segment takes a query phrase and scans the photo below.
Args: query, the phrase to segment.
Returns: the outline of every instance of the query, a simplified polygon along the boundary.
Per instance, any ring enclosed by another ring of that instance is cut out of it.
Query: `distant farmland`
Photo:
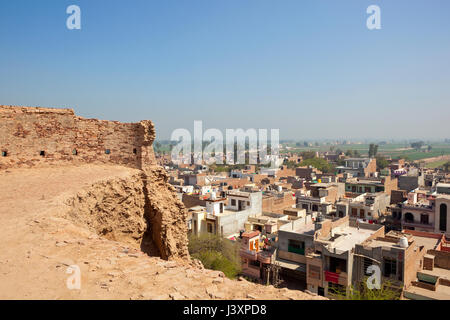
[[[432,148],[430,152],[426,151],[426,147],[421,150],[416,150],[412,148],[407,144],[395,143],[397,144],[391,144],[379,145],[378,151],[378,155],[395,158],[404,158],[413,161],[437,157],[445,155],[450,155],[450,144],[431,144]],[[332,145],[323,145],[306,147],[302,146],[296,146],[295,143],[288,144],[292,149],[288,150],[292,152],[317,151],[329,151],[331,147],[334,151],[341,150],[345,152],[348,150],[356,150],[363,156],[368,156],[369,144],[358,144]]]

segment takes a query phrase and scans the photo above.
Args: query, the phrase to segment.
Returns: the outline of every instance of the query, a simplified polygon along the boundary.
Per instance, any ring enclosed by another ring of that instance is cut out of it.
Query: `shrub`
[[[241,271],[241,261],[239,253],[239,244],[215,235],[206,234],[202,234],[198,236],[190,235],[189,240],[189,252],[193,258],[199,259],[207,269],[222,271],[227,277],[232,279],[238,276]]]
[[[340,290],[336,289],[331,289],[329,293],[332,298],[339,300],[399,300],[401,295],[401,289],[395,287],[391,282],[387,281],[381,283],[380,289],[369,289],[366,283],[367,277],[366,280],[361,283],[359,289],[352,286],[347,294],[345,289]]]

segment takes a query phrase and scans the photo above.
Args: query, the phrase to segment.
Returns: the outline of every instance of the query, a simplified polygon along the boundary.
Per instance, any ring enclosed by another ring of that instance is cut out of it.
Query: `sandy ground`
[[[244,281],[237,281],[224,278],[220,272],[196,268],[180,262],[169,262],[153,257],[149,257],[136,248],[117,242],[104,239],[87,229],[76,225],[65,217],[66,206],[63,201],[81,189],[101,180],[116,177],[126,177],[136,172],[132,169],[114,166],[85,166],[78,167],[65,167],[42,169],[14,169],[0,172],[0,299],[212,299],[322,299],[296,290],[280,289],[258,285]],[[80,271],[80,289],[76,288],[77,281],[67,284],[68,279],[76,279],[77,267]],[[75,269],[75,273],[67,273]]]

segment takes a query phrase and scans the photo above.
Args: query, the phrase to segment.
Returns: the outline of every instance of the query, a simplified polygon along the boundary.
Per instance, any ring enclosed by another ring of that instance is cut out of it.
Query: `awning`
[[[282,259],[278,258],[274,261],[282,267],[288,269],[301,272],[306,272],[306,264],[299,263]]]

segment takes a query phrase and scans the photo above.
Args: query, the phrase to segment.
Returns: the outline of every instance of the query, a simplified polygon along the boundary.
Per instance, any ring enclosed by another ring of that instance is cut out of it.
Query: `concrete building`
[[[350,158],[345,160],[345,165],[336,167],[337,173],[340,174],[346,173],[353,177],[373,177],[376,173],[377,169],[376,160],[375,158]]]
[[[242,264],[242,272],[244,275],[264,283],[268,283],[271,281],[270,276],[270,267],[273,261],[273,259],[275,248],[270,241],[265,237],[261,237],[260,231],[251,231],[242,233],[242,239],[240,253]]]
[[[345,184],[345,192],[348,194],[356,194],[371,193],[384,192],[390,194],[392,190],[398,190],[397,182],[398,182],[397,178],[393,179],[389,176],[378,178],[354,178],[346,179]]]
[[[415,172],[413,173],[409,172],[408,174],[399,176],[398,179],[398,188],[401,190],[411,191],[420,187],[424,187],[424,176],[420,173],[422,172]]]
[[[332,183],[316,183],[309,186],[310,191],[310,195],[313,197],[320,198],[324,197],[326,202],[329,202],[333,204],[338,200],[345,195],[345,184],[336,182]]]
[[[301,209],[305,209],[308,214],[310,214],[314,212],[318,213],[319,212],[323,214],[327,214],[331,213],[332,209],[332,203],[327,201],[326,202],[326,197],[320,197],[320,198],[302,195],[298,195],[300,196],[297,196],[297,202],[296,207]]]
[[[266,191],[263,193],[262,204],[262,211],[267,212],[282,213],[284,209],[292,208],[295,207],[296,201],[295,194],[291,191],[285,191],[279,190],[281,191]]]
[[[315,216],[307,215],[304,219],[300,219],[298,224],[290,230],[279,230],[278,235],[278,245],[276,261],[281,267],[281,274],[284,279],[288,279],[309,290],[320,295],[329,296],[329,289],[341,286],[345,292],[350,286],[352,282],[353,252],[354,246],[366,240],[384,234],[384,227],[379,225],[363,224],[356,225],[355,222],[350,221],[348,216],[340,219],[330,220]]]
[[[355,286],[364,281],[369,276],[371,276],[373,271],[368,270],[369,266],[378,266],[381,271],[381,282],[388,282],[392,288],[397,288],[400,292],[410,286],[411,282],[415,280],[417,273],[421,268],[421,262],[427,251],[420,241],[417,241],[412,235],[394,231],[390,231],[387,235],[369,239],[355,246],[355,255],[353,278],[353,283]]]
[[[440,183],[436,184],[436,193],[439,194],[443,194],[450,195],[450,184],[446,183]]]
[[[329,296],[337,290],[344,293],[348,291],[353,282],[354,249],[356,245],[360,244],[369,239],[374,239],[384,234],[384,227],[379,225],[373,224],[357,223],[346,217],[332,221],[328,220],[321,223],[317,228],[317,234],[315,234],[314,248],[307,253],[307,288],[312,292]]]
[[[417,196],[411,196],[411,194],[416,195],[416,193],[409,193],[409,199],[402,206],[402,228],[410,230],[434,232],[435,233],[443,233],[450,236],[450,195],[433,195],[429,196],[425,199],[417,200]]]
[[[450,242],[442,234],[430,233],[426,233],[414,231],[407,231],[424,246],[427,251],[423,258],[422,264],[422,269],[417,272],[415,280],[411,282],[411,285],[403,292],[403,296],[408,299],[415,300],[450,300]]]
[[[262,213],[262,192],[245,192],[232,190],[227,192],[226,198],[215,199],[214,197],[205,200],[205,205],[204,210],[193,212],[192,229],[195,234],[210,233],[222,236],[227,237],[239,234],[239,231],[244,230],[244,225],[249,216],[260,216]]]
[[[318,175],[322,174],[323,173],[319,170],[311,166],[307,166],[309,167],[300,167],[296,168],[296,173],[294,174],[300,178],[310,181],[316,180]]]
[[[351,199],[344,199],[336,204],[336,215],[339,217],[344,217],[349,215],[351,219],[362,219],[368,221],[374,221],[375,223],[379,223],[379,219],[384,215],[390,203],[390,196],[382,192],[377,193],[371,193],[363,194]]]
[[[281,268],[281,275],[285,280],[296,284],[298,288],[306,289],[306,255],[305,257],[306,248],[312,248],[314,245],[314,237],[316,229],[314,221],[317,217],[316,213],[309,214],[296,221],[297,223],[289,228],[283,230],[279,230],[278,234],[278,238],[276,258],[276,262]]]

